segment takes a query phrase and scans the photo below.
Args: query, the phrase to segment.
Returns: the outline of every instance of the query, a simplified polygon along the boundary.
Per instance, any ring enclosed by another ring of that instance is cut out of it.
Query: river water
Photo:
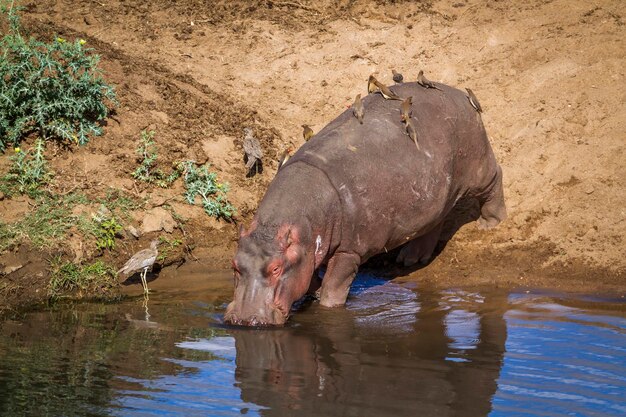
[[[605,299],[545,292],[503,291],[478,292],[460,289],[438,290],[414,284],[399,284],[365,276],[359,277],[345,308],[327,310],[314,303],[304,304],[283,329],[240,329],[224,326],[220,320],[233,289],[228,274],[182,280],[178,289],[153,291],[145,310],[139,297],[112,304],[65,304],[0,322],[0,415],[75,416],[358,416],[626,416],[626,304],[620,299]]]

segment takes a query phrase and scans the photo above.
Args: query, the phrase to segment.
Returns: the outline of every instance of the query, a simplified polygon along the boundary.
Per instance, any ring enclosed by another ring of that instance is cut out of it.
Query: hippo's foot
[[[502,182],[502,172],[500,167],[498,166],[496,177],[492,187],[484,198],[480,199],[481,206],[480,210],[481,214],[478,220],[478,228],[482,230],[492,229],[507,217],[506,206],[505,206]]]
[[[416,238],[407,243],[400,251],[395,261],[402,264],[406,267],[411,266],[419,262],[420,264],[425,265],[431,260],[432,256],[440,237],[443,223],[438,225],[432,230],[424,235]]]

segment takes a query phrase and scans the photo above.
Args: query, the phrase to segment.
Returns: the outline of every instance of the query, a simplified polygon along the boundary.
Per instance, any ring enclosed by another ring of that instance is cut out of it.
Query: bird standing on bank
[[[474,94],[472,90],[468,88],[466,88],[468,94],[468,98],[470,102],[471,105],[475,108],[478,113],[482,113],[483,111],[481,106],[477,98]]]
[[[244,128],[244,132],[243,147],[246,159],[247,159],[246,166],[248,176],[252,176],[252,168],[256,167],[255,173],[258,173],[259,167],[262,163],[263,151],[260,144],[259,140],[255,137],[251,128]]]
[[[356,117],[360,124],[363,124],[364,111],[364,107],[361,98],[361,94],[358,94],[356,97],[354,102],[352,106],[352,111],[354,116]]]
[[[142,271],[141,280],[145,295],[149,292],[146,279],[147,271],[152,269],[158,255],[158,240],[152,240],[149,249],[144,249],[134,254],[117,273],[129,276],[137,272]]]

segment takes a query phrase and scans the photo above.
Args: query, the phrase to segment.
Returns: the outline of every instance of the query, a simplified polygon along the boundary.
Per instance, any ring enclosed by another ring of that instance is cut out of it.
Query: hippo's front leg
[[[356,274],[360,261],[360,257],[354,253],[336,252],[331,258],[328,263],[327,270],[322,281],[320,300],[321,305],[327,307],[334,307],[344,305],[352,282]]]

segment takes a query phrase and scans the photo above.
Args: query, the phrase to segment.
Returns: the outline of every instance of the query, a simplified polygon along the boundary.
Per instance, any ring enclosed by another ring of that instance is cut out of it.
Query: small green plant
[[[0,251],[13,247],[20,240],[26,239],[37,249],[49,248],[58,245],[59,241],[65,237],[68,230],[79,222],[79,217],[72,213],[72,209],[78,204],[84,204],[88,201],[83,194],[73,193],[63,196],[51,196],[47,194],[38,196],[33,203],[34,208],[22,219],[14,223],[0,225]]]
[[[157,258],[157,262],[161,263],[167,258],[176,247],[180,246],[184,242],[180,239],[169,239],[165,237],[159,237],[160,246],[159,250],[159,254]]]
[[[33,149],[25,151],[18,147],[14,149],[15,153],[10,158],[12,164],[7,175],[3,178],[5,182],[7,191],[11,194],[16,191],[22,194],[27,194],[33,198],[41,192],[40,188],[48,183],[52,177],[52,174],[48,167],[47,162],[44,156],[45,144],[42,139],[37,139]]]
[[[87,142],[89,134],[100,135],[103,131],[97,122],[106,118],[109,112],[107,103],[116,104],[114,89],[104,82],[101,71],[98,67],[99,56],[92,54],[92,48],[85,48],[85,40],[79,38],[73,42],[57,37],[49,43],[38,41],[33,38],[25,39],[20,33],[18,9],[14,1],[0,0],[0,12],[8,22],[8,30],[0,40],[0,152],[11,146],[17,146],[25,134],[35,131],[44,139],[54,138],[83,145]]]
[[[162,188],[168,188],[181,174],[179,169],[175,169],[168,176],[156,166],[156,161],[158,157],[156,144],[154,141],[154,131],[142,131],[140,144],[136,151],[142,159],[139,166],[132,174],[134,178],[151,184],[155,184]]]
[[[113,287],[117,284],[115,270],[109,265],[102,261],[97,261],[88,265],[81,265],[68,262],[63,262],[59,256],[50,261],[51,271],[51,275],[48,292],[51,299],[58,299],[62,294],[78,291],[84,291],[88,290],[92,292],[96,289],[100,289],[105,291]]]
[[[111,218],[102,220],[98,222],[98,226],[95,231],[96,241],[96,245],[98,249],[102,251],[106,249],[110,250],[115,248],[115,240],[116,234],[123,230],[122,226],[118,224],[115,218],[111,216]]]
[[[230,186],[226,183],[221,183],[217,181],[217,174],[213,172],[209,172],[207,166],[196,167],[196,164],[192,161],[186,161],[182,163],[184,175],[185,197],[189,204],[195,204],[197,196],[200,196],[202,205],[205,211],[208,215],[220,219],[231,220],[236,211],[235,207],[229,202],[226,196]]]

